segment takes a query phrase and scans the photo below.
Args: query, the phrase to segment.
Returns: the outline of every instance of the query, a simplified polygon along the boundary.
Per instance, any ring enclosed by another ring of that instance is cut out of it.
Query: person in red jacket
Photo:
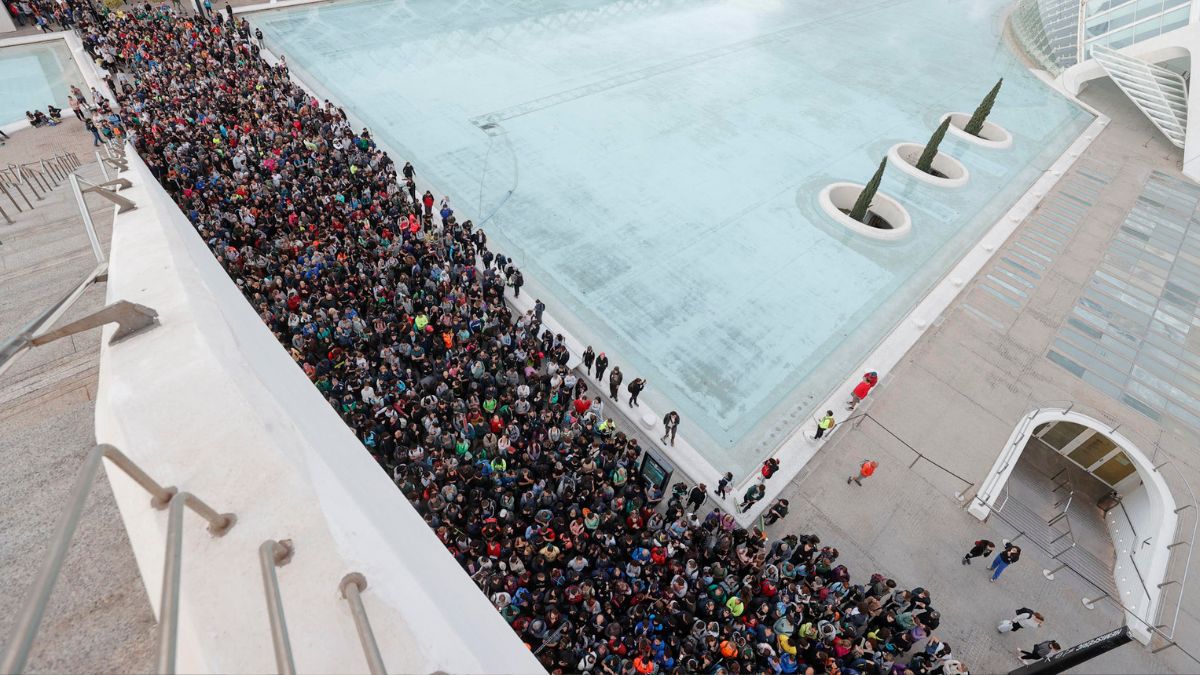
[[[769,479],[778,471],[780,464],[779,460],[773,458],[769,458],[762,464],[761,471],[762,479],[764,482]]]
[[[849,400],[847,404],[847,409],[852,410],[867,396],[878,381],[878,377],[876,373],[872,371],[865,374],[862,380],[853,389]]]
[[[577,415],[581,416],[589,410],[592,404],[586,397],[579,397],[573,401],[573,406]]]

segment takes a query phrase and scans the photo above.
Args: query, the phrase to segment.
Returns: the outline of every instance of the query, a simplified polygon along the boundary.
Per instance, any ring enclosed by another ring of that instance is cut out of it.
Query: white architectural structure
[[[1077,94],[1088,81],[1107,76],[1111,78],[1131,100],[1173,144],[1184,150],[1182,173],[1194,180],[1200,180],[1200,143],[1190,128],[1188,109],[1194,101],[1189,91],[1188,77],[1193,69],[1193,52],[1200,47],[1200,4],[1192,0],[1021,0],[1012,17],[1012,30],[1031,57],[1058,79],[1058,83],[1071,95]]]
[[[1118,86],[1175,146],[1184,148],[1188,113],[1187,106],[1187,84],[1182,75],[1169,69],[1143,60],[1102,44],[1090,46],[1090,56],[1099,63]]]
[[[392,672],[538,673],[542,668],[414,509],[287,354],[138,156],[129,152],[127,178],[133,186],[120,193],[137,203],[137,209],[115,216],[107,291],[109,302],[130,301],[155,309],[160,325],[121,342],[107,343],[115,325],[105,329],[96,412],[96,440],[114,445],[151,475],[238,517],[235,527],[219,539],[210,536],[192,515],[184,523],[177,659],[179,672],[272,672],[276,664],[259,566],[259,547],[265,540],[290,541],[295,556],[276,573],[296,668],[303,672],[364,671],[363,652],[349,608],[339,592],[339,582],[347,573],[360,572],[368,582],[362,596],[385,666]],[[156,614],[169,519],[149,504],[145,490],[110,463],[105,466]]]
[[[1034,437],[1041,438],[1076,465],[1120,493],[1124,509],[1114,509],[1105,520],[1114,544],[1117,599],[1126,610],[1129,628],[1140,641],[1148,644],[1152,637],[1151,628],[1163,599],[1163,591],[1180,509],[1164,476],[1152,459],[1136,442],[1095,418],[1077,411],[1073,403],[1065,407],[1054,406],[1040,407],[1025,415],[1015,429],[968,507],[970,513],[983,520],[998,508],[1004,489],[1029,441]],[[1140,542],[1128,533],[1138,531],[1142,533]],[[1121,573],[1126,566],[1135,573]]]

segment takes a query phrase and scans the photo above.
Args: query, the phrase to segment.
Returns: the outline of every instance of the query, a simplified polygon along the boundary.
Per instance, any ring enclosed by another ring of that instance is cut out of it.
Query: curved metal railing
[[[1172,586],[1178,586],[1178,592],[1174,596],[1174,610],[1169,622],[1162,621],[1168,606],[1165,591],[1160,600],[1155,617],[1143,619],[1115,598],[1109,598],[1127,613],[1145,625],[1150,632],[1163,642],[1152,651],[1156,653],[1175,646],[1200,664],[1199,660],[1177,643],[1176,634],[1198,529],[1200,525],[1200,507],[1190,483],[1175,461],[1161,448],[1162,429],[1157,440],[1150,438],[1134,428],[1125,426],[1110,414],[1072,400],[1041,402],[1023,417],[1014,441],[1002,451],[998,473],[1003,473],[1020,455],[1029,425],[1038,414],[1047,411],[1066,413],[1074,411],[1106,424],[1107,428],[1097,430],[1108,435],[1119,433],[1145,452],[1154,451],[1150,458],[1154,465],[1152,470],[1164,479],[1176,500],[1175,514],[1179,516],[1173,541],[1167,547],[1170,552],[1167,565],[1168,573],[1175,572],[1174,577],[1156,585],[1159,590]],[[978,503],[987,508],[1001,486],[993,486],[975,494],[969,503]],[[1190,529],[1181,514],[1188,510],[1192,511]],[[1107,596],[1084,600],[1084,605],[1091,605]],[[1170,473],[1162,471],[1167,465],[1174,470]]]

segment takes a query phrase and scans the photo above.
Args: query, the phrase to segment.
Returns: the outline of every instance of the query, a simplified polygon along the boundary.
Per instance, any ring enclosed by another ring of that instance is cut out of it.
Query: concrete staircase
[[[96,329],[35,348],[0,378],[0,465],[5,466],[5,479],[0,482],[0,593],[17,607],[41,565],[55,521],[85,454],[95,444],[94,405],[98,374],[100,331]],[[155,622],[124,526],[105,478],[94,488],[76,541],[67,557],[61,582],[52,597],[27,670],[31,672],[146,672],[152,669]],[[6,339],[75,286],[96,264],[69,181],[61,180],[38,200],[25,189],[35,208],[17,212],[1,193],[0,201],[13,223],[0,222],[0,339]],[[97,195],[85,196],[103,248],[107,249],[114,205]],[[89,288],[60,323],[70,322],[104,305],[104,287]],[[95,160],[76,169],[80,177],[97,184],[105,179]],[[0,646],[8,636],[16,612],[0,613]]]

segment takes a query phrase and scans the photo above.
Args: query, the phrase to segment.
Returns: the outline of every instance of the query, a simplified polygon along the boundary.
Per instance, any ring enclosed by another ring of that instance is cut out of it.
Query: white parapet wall
[[[257,552],[264,539],[293,540],[296,557],[277,573],[297,670],[308,673],[366,672],[366,663],[348,606],[338,592],[339,581],[350,571],[364,573],[369,585],[362,597],[389,672],[539,673],[541,666],[273,336],[139,158],[130,151],[130,169],[122,174],[135,184],[122,192],[139,207],[114,219],[107,301],[127,300],[156,309],[161,325],[111,346],[106,343],[115,326],[105,327],[96,410],[96,440],[117,446],[160,483],[191,492],[222,512],[235,512],[238,524],[222,538],[210,537],[201,518],[185,515],[178,671],[193,673],[275,673],[270,629]],[[158,614],[167,521],[166,512],[152,509],[146,493],[116,468],[106,466],[153,607]]]

